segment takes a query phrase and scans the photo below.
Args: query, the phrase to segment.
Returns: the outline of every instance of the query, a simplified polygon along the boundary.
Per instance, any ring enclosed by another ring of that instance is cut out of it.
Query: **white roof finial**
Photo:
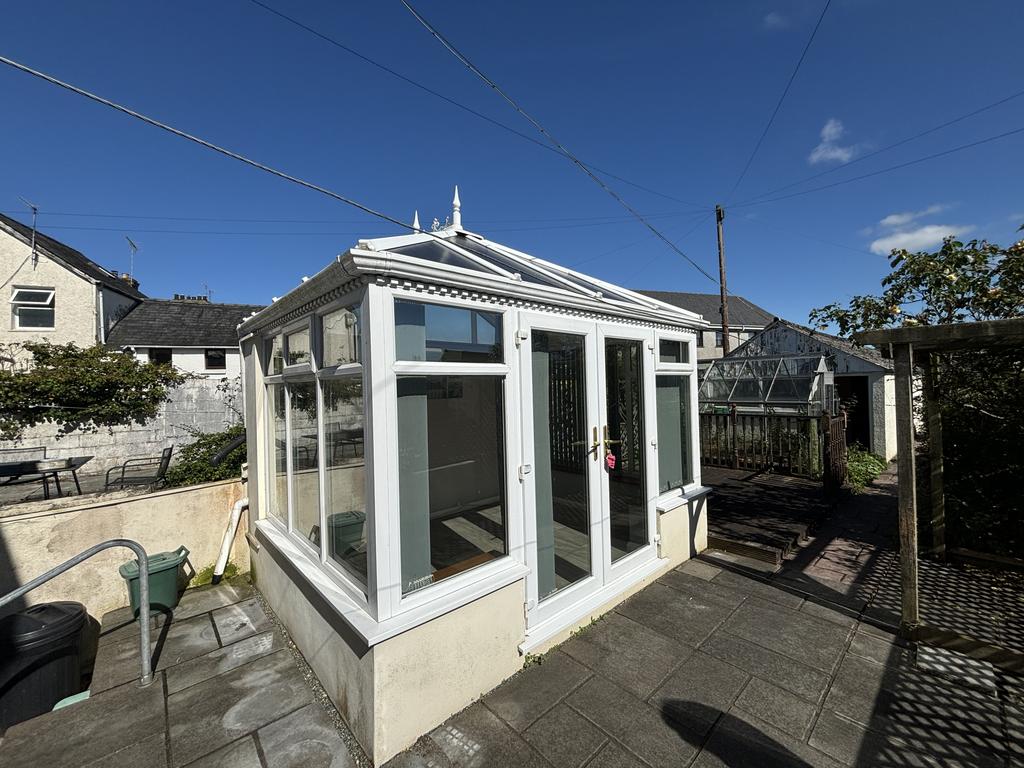
[[[453,202],[452,227],[456,229],[462,229],[461,210],[461,202],[459,196],[458,187],[456,184],[455,188]]]
[[[412,224],[412,228],[417,231],[420,230],[420,224],[418,216],[418,209],[414,213],[414,218]]]

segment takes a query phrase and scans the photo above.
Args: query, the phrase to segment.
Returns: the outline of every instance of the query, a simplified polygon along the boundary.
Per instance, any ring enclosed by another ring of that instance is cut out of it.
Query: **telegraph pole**
[[[720,296],[721,302],[720,309],[722,325],[722,341],[723,355],[730,352],[729,324],[725,258],[723,231],[724,210],[721,205],[716,205],[717,238],[719,265],[720,287]]]

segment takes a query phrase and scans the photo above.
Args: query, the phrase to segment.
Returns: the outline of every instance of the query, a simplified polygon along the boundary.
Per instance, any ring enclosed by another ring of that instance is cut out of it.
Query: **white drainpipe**
[[[247,509],[249,504],[248,497],[246,496],[239,499],[233,504],[219,555],[214,568],[212,583],[217,585],[221,581],[227,564],[242,512]],[[247,467],[243,465],[242,475],[244,483],[247,473]]]

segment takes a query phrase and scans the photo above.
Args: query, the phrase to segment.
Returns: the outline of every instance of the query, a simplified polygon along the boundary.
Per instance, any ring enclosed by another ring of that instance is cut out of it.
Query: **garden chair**
[[[122,489],[132,486],[145,486],[149,485],[158,486],[163,484],[170,463],[173,446],[164,449],[159,457],[130,459],[118,466],[112,468],[107,471],[105,486],[105,490]]]

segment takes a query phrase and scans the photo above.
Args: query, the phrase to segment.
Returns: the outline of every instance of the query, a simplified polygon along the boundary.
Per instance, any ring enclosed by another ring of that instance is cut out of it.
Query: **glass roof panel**
[[[457,235],[446,240],[476,255],[490,263],[508,271],[520,274],[524,282],[562,288],[566,287],[542,273],[470,238],[461,235]]]
[[[387,249],[391,252],[450,266],[455,266],[491,274],[475,262],[447,247],[437,239],[431,239],[426,241]]]

